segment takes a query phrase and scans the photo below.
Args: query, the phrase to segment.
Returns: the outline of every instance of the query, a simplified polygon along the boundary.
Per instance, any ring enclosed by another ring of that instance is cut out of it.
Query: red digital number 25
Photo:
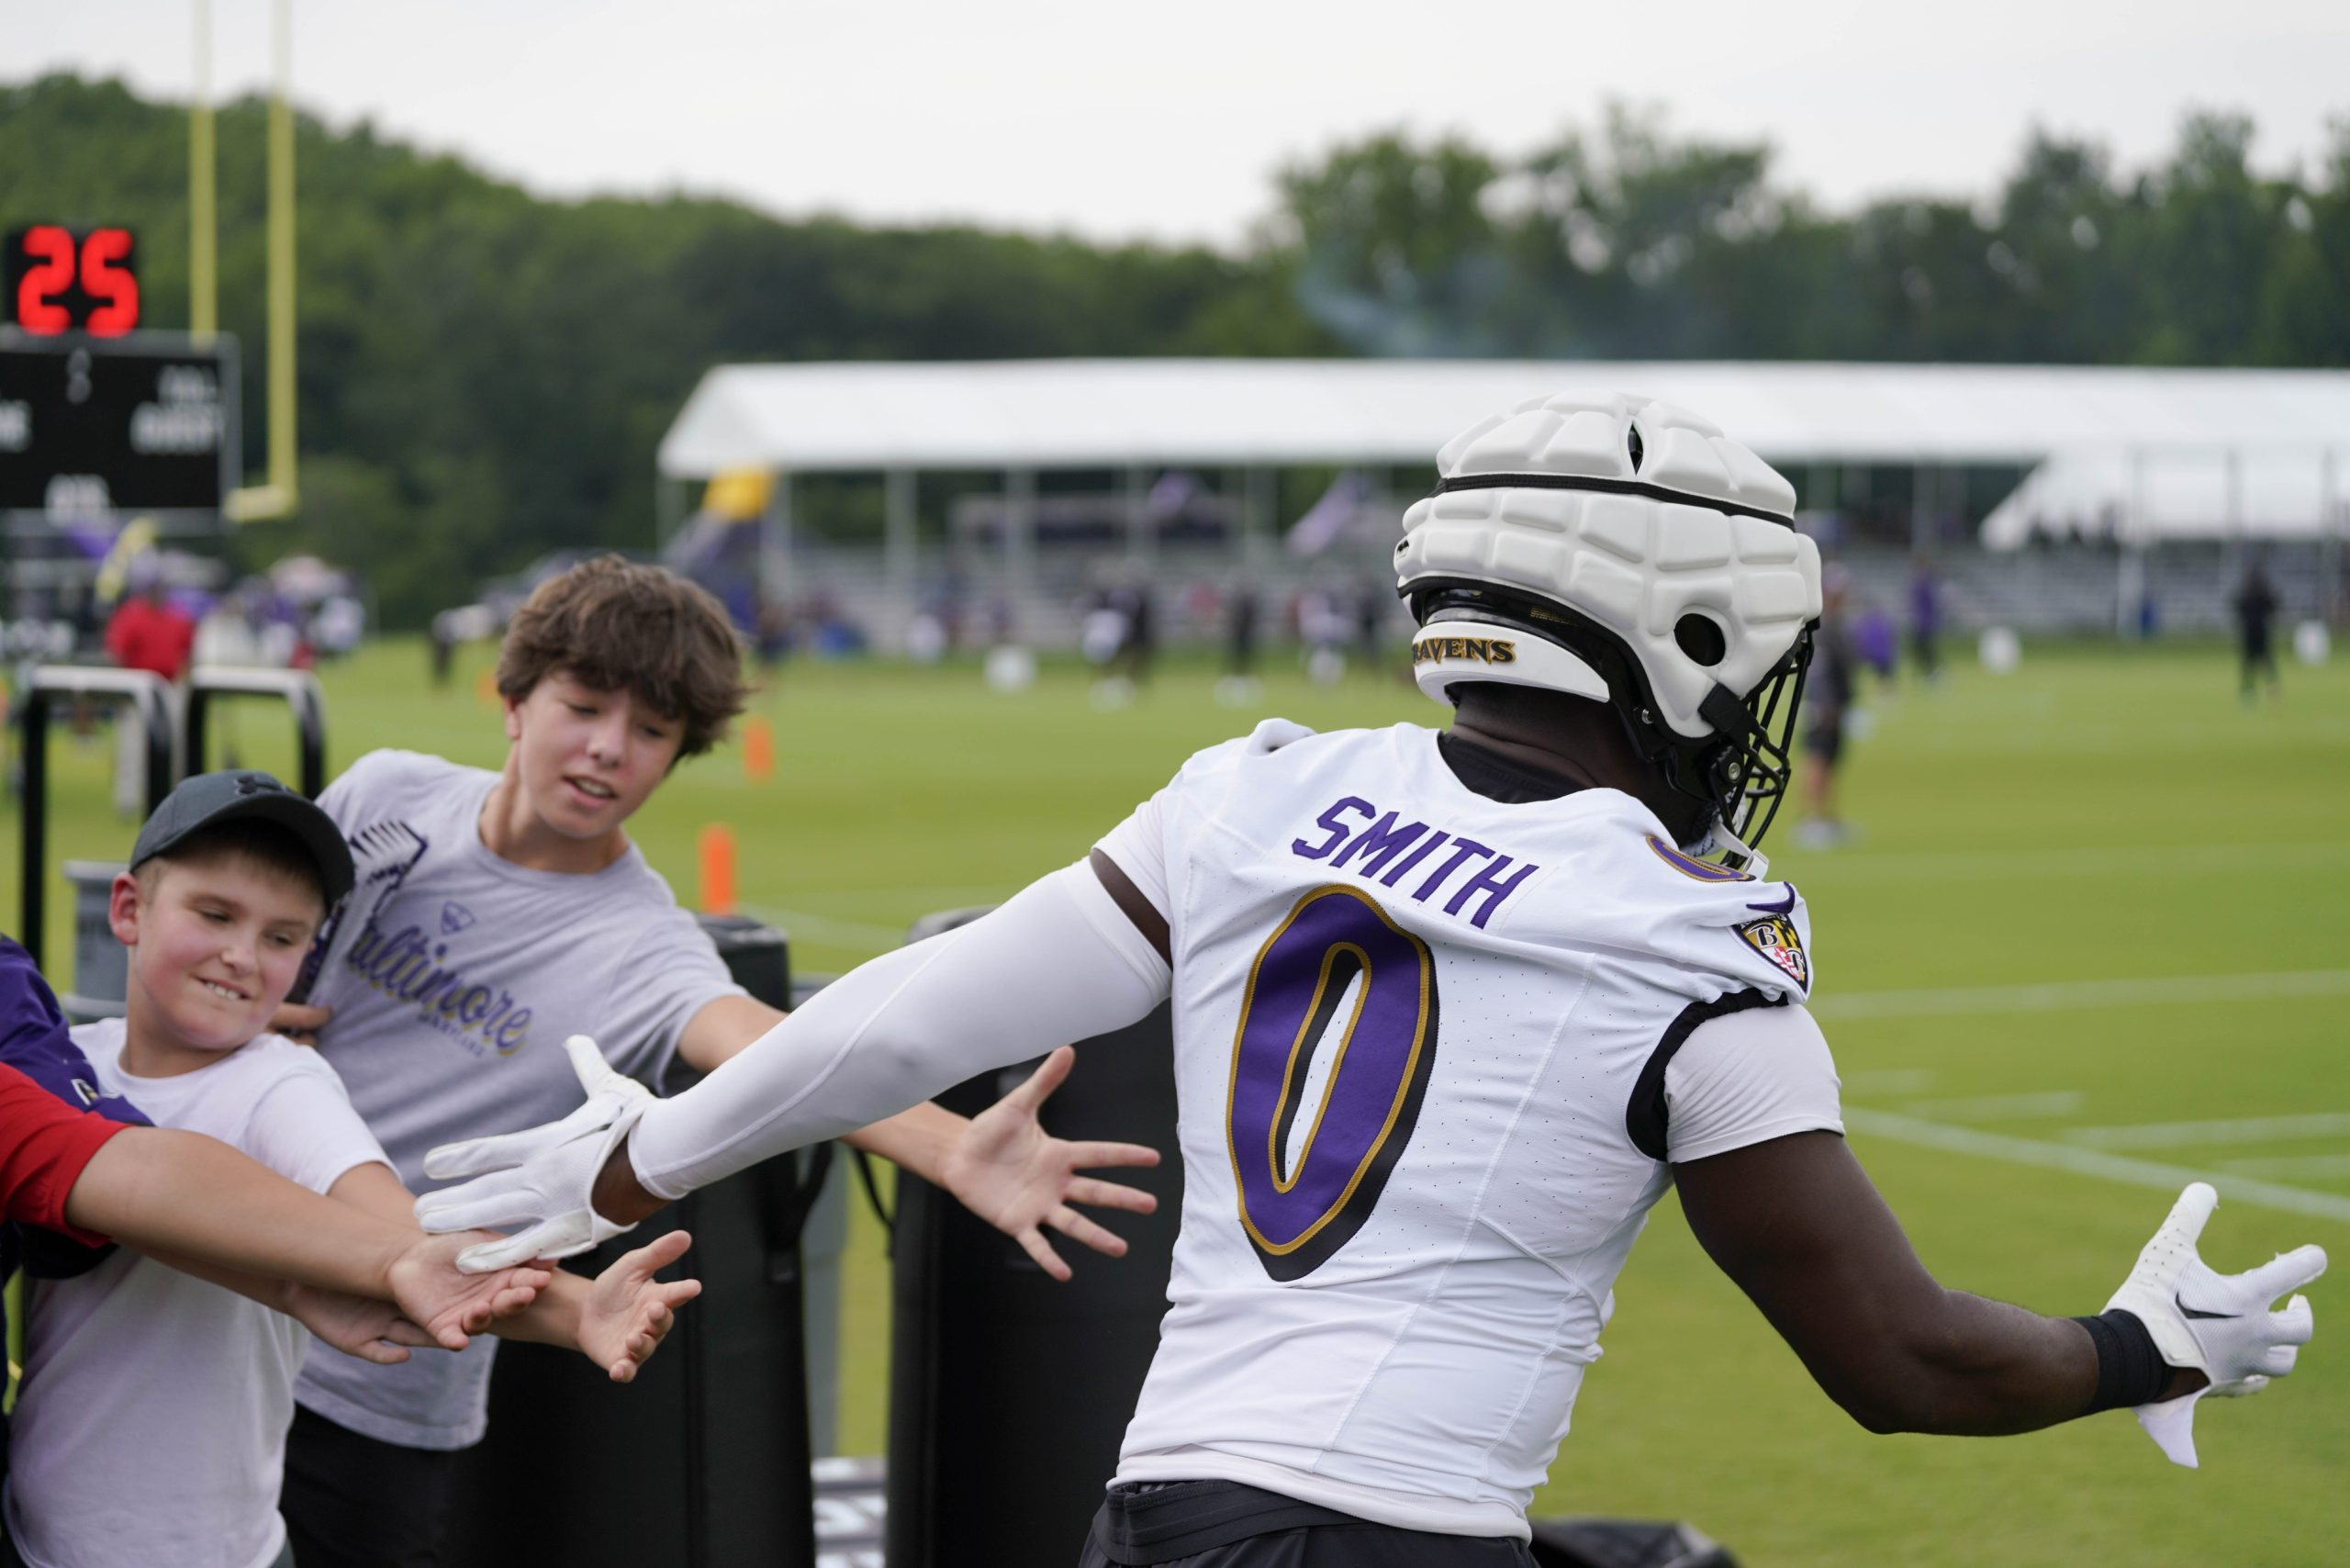
[[[46,334],[66,331],[72,325],[71,312],[63,306],[52,302],[51,297],[70,288],[74,279],[74,241],[66,228],[44,224],[26,230],[23,245],[27,256],[41,258],[39,264],[28,268],[20,279],[17,317],[27,331]]]
[[[119,336],[136,325],[140,307],[135,274],[117,264],[129,255],[132,241],[130,232],[121,229],[100,229],[90,233],[82,246],[81,280],[84,292],[95,304],[86,320],[86,330],[94,336]]]

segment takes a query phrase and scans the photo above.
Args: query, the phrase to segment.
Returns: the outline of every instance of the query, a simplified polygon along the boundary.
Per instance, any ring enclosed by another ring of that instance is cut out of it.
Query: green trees
[[[476,584],[556,547],[651,543],[654,449],[702,371],[727,360],[1159,354],[1331,353],[1340,346],[1293,303],[1289,257],[1085,243],[959,229],[867,230],[833,219],[779,222],[732,203],[693,198],[545,202],[459,163],[381,140],[365,125],[338,133],[307,118],[298,122],[301,516],[241,531],[238,547],[255,560],[306,547],[368,572],[388,622],[414,626]],[[55,77],[0,89],[0,227],[37,218],[124,222],[139,230],[146,325],[179,329],[187,322],[186,117],[177,106],[142,102],[118,84]],[[218,113],[221,325],[244,346],[247,470],[263,462],[264,106],[249,99]]]
[[[2145,175],[2125,180],[2097,145],[2036,133],[1994,200],[1891,196],[1838,218],[1774,180],[1768,147],[1673,137],[1658,119],[1617,109],[1513,162],[1452,140],[1420,145],[1391,133],[1337,149],[1319,165],[1288,171],[1281,184],[1308,311],[1358,352],[1518,353],[1571,356],[2350,364],[2350,121],[2307,178],[2266,179],[2250,168],[2251,121],[2224,114],[2188,117],[2173,156]]]
[[[1905,196],[1829,215],[1775,178],[1768,146],[1676,136],[1657,118],[1614,109],[1515,159],[1453,139],[1372,135],[1278,174],[1270,218],[1239,252],[1085,242],[957,228],[870,229],[831,218],[781,221],[730,202],[688,197],[554,203],[357,128],[299,121],[302,516],[238,536],[253,557],[305,546],[369,571],[389,622],[412,625],[490,576],[557,547],[650,543],[654,446],[701,372],[722,361],[1191,354],[1799,358],[2350,364],[2350,120],[2314,168],[2277,179],[2250,167],[2251,122],[2221,114],[2190,118],[2168,160],[2133,178],[2094,144],[2036,135],[1999,189],[1976,201]],[[138,230],[147,323],[183,326],[187,304],[186,117],[176,106],[142,102],[119,84],[54,77],[0,89],[0,226],[37,218],[124,222]],[[221,316],[257,370],[263,352],[263,106],[246,100],[218,116]],[[248,469],[261,464],[261,375],[246,376]]]

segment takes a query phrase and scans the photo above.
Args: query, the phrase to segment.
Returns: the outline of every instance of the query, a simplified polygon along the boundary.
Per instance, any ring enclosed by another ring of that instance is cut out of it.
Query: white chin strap
[[[1604,702],[1611,696],[1605,681],[1590,665],[1558,644],[1512,626],[1472,617],[1444,619],[1423,628],[1414,638],[1413,657],[1416,682],[1427,696],[1450,704],[1448,689],[1453,684],[1478,681],[1543,688]]]
[[[1747,845],[1717,818],[1705,842],[1690,852],[1701,858],[1718,855],[1719,863],[1733,870],[1742,870],[1757,881],[1768,880],[1769,858]]]

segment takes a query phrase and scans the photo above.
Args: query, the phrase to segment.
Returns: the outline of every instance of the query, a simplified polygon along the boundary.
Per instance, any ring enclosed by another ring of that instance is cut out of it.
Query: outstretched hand
[[[943,1183],[966,1207],[1019,1242],[1029,1257],[1056,1280],[1069,1281],[1071,1271],[1042,1233],[1046,1225],[1071,1239],[1114,1258],[1125,1254],[1126,1242],[1070,1205],[1083,1204],[1147,1215],[1155,1210],[1158,1199],[1142,1190],[1079,1174],[1089,1167],[1155,1167],[1160,1160],[1158,1150],[1123,1142],[1062,1140],[1044,1131],[1039,1109],[1073,1070],[1075,1051],[1066,1045],[1051,1054],[1024,1083],[969,1122],[948,1151],[942,1170]]]
[[[441,1236],[420,1236],[389,1270],[389,1283],[397,1312],[428,1337],[401,1343],[436,1344],[451,1350],[464,1349],[470,1335],[528,1307],[553,1276],[547,1267],[532,1262],[476,1274],[460,1271],[457,1258],[469,1248],[502,1239],[492,1233],[472,1232]]]
[[[298,1283],[288,1283],[282,1305],[285,1312],[323,1342],[346,1354],[378,1364],[397,1364],[408,1359],[408,1347],[436,1347],[435,1338],[404,1316],[400,1308],[388,1303]]]
[[[2187,1468],[2198,1466],[2191,1425],[2196,1402],[2207,1394],[2228,1397],[2255,1394],[2294,1369],[2300,1347],[2312,1338],[2313,1316],[2306,1297],[2295,1294],[2280,1312],[2269,1304],[2314,1282],[2328,1263],[2322,1249],[2309,1244],[2240,1274],[2220,1275],[2201,1260],[2199,1237],[2219,1199],[2212,1186],[2198,1182],[2187,1187],[2106,1309],[2129,1311],[2143,1324],[2166,1364],[2200,1373],[2207,1382],[2136,1409],[2137,1419],[2167,1458]]]
[[[513,1236],[495,1237],[465,1249],[460,1265],[471,1272],[488,1272],[530,1260],[569,1257],[634,1227],[608,1219],[593,1207],[594,1186],[609,1158],[655,1099],[648,1090],[611,1069],[590,1036],[576,1034],[565,1038],[565,1049],[584,1091],[586,1103],[561,1120],[520,1131],[435,1147],[425,1156],[424,1173],[436,1180],[473,1177],[461,1184],[424,1194],[415,1204],[416,1218],[427,1231],[441,1232],[501,1226],[520,1227]]]
[[[670,1231],[620,1258],[594,1280],[582,1305],[577,1332],[578,1349],[619,1383],[632,1381],[640,1366],[653,1354],[674,1324],[676,1309],[700,1294],[700,1281],[690,1279],[665,1282],[654,1278],[659,1270],[678,1260],[690,1247],[690,1238],[685,1231]]]

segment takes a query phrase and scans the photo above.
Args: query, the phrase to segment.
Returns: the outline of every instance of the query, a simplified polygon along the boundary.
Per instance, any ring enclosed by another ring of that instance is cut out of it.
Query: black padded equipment
[[[1729,1551],[1686,1524],[1586,1518],[1532,1519],[1534,1561],[1543,1568],[1737,1568],[1737,1561]]]
[[[700,1191],[565,1267],[588,1275],[669,1228],[689,1229],[695,1245],[671,1273],[688,1272],[704,1282],[704,1294],[682,1310],[666,1341],[629,1386],[617,1385],[572,1351],[524,1342],[501,1345],[492,1384],[488,1437],[463,1456],[450,1533],[452,1568],[509,1568],[516,1562],[635,1563],[670,1568],[811,1568],[815,1556],[799,1231],[825,1172],[829,1145],[797,1158],[771,1160]],[[744,918],[702,915],[700,920],[739,983],[769,1006],[787,1006],[792,996],[785,935]]]
[[[1069,1283],[1057,1283],[1008,1238],[927,1182],[901,1172],[893,1241],[894,1302],[886,1543],[890,1568],[967,1568],[978,1562],[1051,1566],[1075,1562],[1115,1467],[1120,1444],[1157,1343],[1181,1199],[1169,1012],[1163,1006],[1130,1028],[1080,1044],[1076,1071],[1043,1109],[1046,1127],[1057,1137],[1148,1143],[1166,1158],[1156,1170],[1103,1171],[1108,1178],[1154,1192],[1160,1206],[1151,1216],[1113,1211],[1101,1217],[1130,1244],[1126,1257],[1113,1260],[1048,1230],[1046,1235],[1075,1272]],[[975,1115],[1033,1071],[1035,1061],[977,1077],[937,1097],[948,1109]],[[932,917],[914,927],[915,940],[985,913],[977,909]]]

